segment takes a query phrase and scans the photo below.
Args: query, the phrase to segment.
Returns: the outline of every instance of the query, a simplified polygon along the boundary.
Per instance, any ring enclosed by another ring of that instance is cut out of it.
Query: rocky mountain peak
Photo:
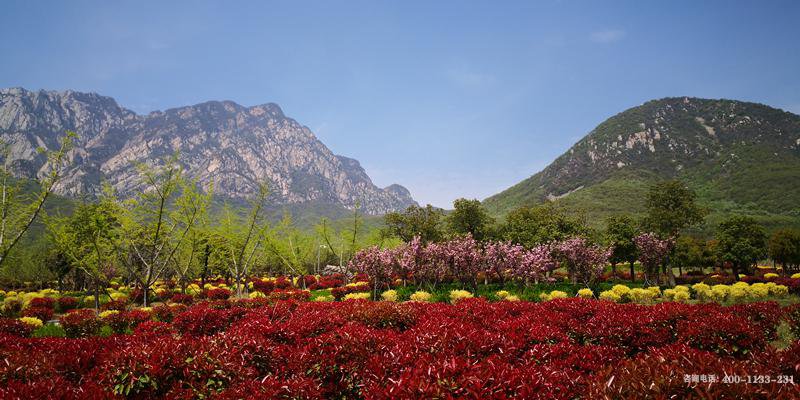
[[[258,182],[268,181],[273,204],[295,204],[309,202],[336,204],[350,209],[359,203],[365,213],[378,214],[403,209],[414,202],[407,190],[381,189],[375,186],[356,160],[334,154],[306,127],[285,116],[278,104],[270,103],[248,107],[229,101],[212,101],[140,115],[119,106],[114,99],[92,93],[43,91],[33,92],[20,88],[0,89],[0,136],[10,145],[11,153],[7,160],[21,177],[32,177],[40,172],[46,160],[35,152],[37,147],[55,148],[65,130],[73,130],[81,136],[69,156],[72,163],[58,189],[62,195],[97,194],[103,182],[109,182],[122,197],[143,189],[135,167],[136,163],[155,164],[176,153],[186,171],[203,185],[214,185],[215,195],[238,199],[252,196],[257,190]]]

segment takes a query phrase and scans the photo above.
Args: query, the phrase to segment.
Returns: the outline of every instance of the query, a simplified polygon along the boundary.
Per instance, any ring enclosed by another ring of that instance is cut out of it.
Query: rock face
[[[760,214],[770,213],[794,220],[800,213],[800,116],[760,104],[728,100],[716,100],[681,97],[654,100],[615,115],[602,123],[542,171],[506,190],[485,200],[487,207],[500,215],[518,206],[550,200],[583,208],[595,215],[606,211],[637,212],[637,200],[650,182],[661,179],[680,178],[697,191],[700,198],[712,211]]]
[[[79,136],[74,149],[69,153],[70,165],[56,191],[69,196],[99,193],[103,182],[107,182],[124,198],[143,188],[136,164],[157,164],[176,153],[188,174],[206,188],[213,183],[215,195],[236,199],[252,197],[257,191],[259,182],[268,182],[272,204],[327,203],[353,208],[358,204],[364,213],[381,214],[402,209],[415,203],[406,189],[398,184],[383,189],[376,187],[356,160],[333,154],[308,128],[285,116],[279,106],[273,103],[247,107],[228,101],[214,101],[140,115],[119,106],[114,99],[92,93],[43,91],[34,92],[19,88],[0,89],[0,137],[10,146],[7,161],[17,176],[31,178],[41,173],[46,161],[36,148],[55,149],[66,130],[75,131]]]

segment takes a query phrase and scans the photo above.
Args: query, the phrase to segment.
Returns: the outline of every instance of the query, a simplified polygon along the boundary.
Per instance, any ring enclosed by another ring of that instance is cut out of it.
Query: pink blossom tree
[[[349,263],[349,268],[358,273],[367,274],[372,282],[373,290],[373,299],[377,299],[378,295],[378,290],[389,286],[392,274],[392,267],[394,263],[395,252],[391,250],[384,250],[376,246],[364,249],[356,253]]]
[[[492,275],[498,278],[502,285],[505,283],[505,277],[509,272],[514,273],[517,268],[522,262],[523,257],[525,254],[525,250],[523,246],[509,242],[489,242],[485,244],[484,249],[484,258],[483,256],[484,266],[483,271],[487,278]]]
[[[644,268],[645,275],[644,279],[646,284],[650,284],[652,279],[655,277],[656,281],[660,281],[658,274],[659,267],[665,262],[672,249],[673,241],[669,239],[662,239],[653,233],[644,233],[635,237],[634,240],[639,254],[638,259]]]
[[[611,249],[597,245],[592,245],[584,238],[577,237],[562,241],[554,245],[553,249],[556,256],[563,261],[567,268],[573,283],[579,282],[583,284],[587,287],[592,287],[596,281],[603,272],[606,264],[611,253]]]
[[[551,271],[556,268],[556,263],[552,256],[552,250],[550,245],[540,245],[521,253],[514,269],[514,273],[517,278],[526,285],[531,282],[538,283],[543,280],[547,272]]]

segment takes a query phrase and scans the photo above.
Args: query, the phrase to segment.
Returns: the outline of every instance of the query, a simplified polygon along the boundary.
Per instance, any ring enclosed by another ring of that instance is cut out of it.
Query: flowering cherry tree
[[[552,250],[550,245],[540,245],[529,250],[523,252],[515,266],[514,271],[516,277],[527,285],[530,282],[538,283],[543,279],[546,273],[551,271],[556,268],[556,263],[552,256]]]
[[[602,273],[611,253],[611,249],[597,245],[592,245],[584,238],[576,237],[559,242],[553,246],[553,250],[557,257],[565,263],[573,282],[580,282],[588,287],[593,286],[597,279]]]
[[[391,250],[384,250],[376,246],[359,251],[355,254],[349,265],[350,268],[358,273],[367,274],[371,279],[373,287],[373,298],[377,299],[378,290],[388,286],[391,280],[392,271],[392,267],[395,263],[394,258],[395,252]]]
[[[635,237],[634,239],[639,255],[638,259],[644,268],[645,272],[645,284],[649,284],[652,278],[658,276],[658,269],[665,261],[671,250],[673,245],[673,241],[668,239],[667,240],[661,239],[654,233],[644,233]]]
[[[501,283],[505,283],[505,279],[506,275],[509,271],[514,272],[518,265],[520,265],[526,252],[523,246],[507,242],[489,242],[485,244],[483,258],[484,266],[483,271],[487,278],[492,275],[498,278]]]

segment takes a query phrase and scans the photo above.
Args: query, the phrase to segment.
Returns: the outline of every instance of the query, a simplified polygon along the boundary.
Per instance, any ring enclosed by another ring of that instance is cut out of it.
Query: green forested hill
[[[698,193],[701,204],[710,210],[706,225],[711,227],[722,218],[733,213],[752,215],[769,227],[789,225],[800,226],[800,116],[760,104],[728,100],[714,100],[691,98],[667,98],[648,102],[620,113],[603,122],[545,169],[514,186],[485,200],[485,205],[493,214],[501,215],[519,206],[554,201],[567,208],[584,210],[592,223],[601,224],[605,216],[623,213],[639,213],[643,211],[645,194],[650,184],[662,179],[678,178],[683,180]]]

